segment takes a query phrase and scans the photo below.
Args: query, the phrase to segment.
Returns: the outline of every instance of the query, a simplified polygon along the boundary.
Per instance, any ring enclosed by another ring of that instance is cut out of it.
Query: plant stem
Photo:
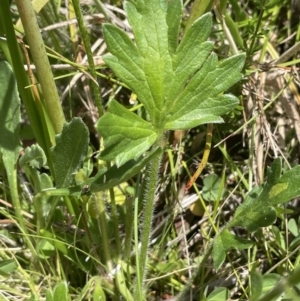
[[[32,89],[25,88],[31,84],[26,73],[23,67],[23,60],[16,37],[14,29],[12,22],[12,18],[9,5],[8,0],[1,2],[0,18],[2,22],[0,22],[2,25],[0,30],[5,33],[10,58],[6,59],[10,59],[13,67],[15,76],[18,84],[18,89],[23,102],[25,106],[28,117],[36,139],[37,139],[38,143],[43,149],[49,161],[50,154],[49,156],[50,141],[45,133],[42,114],[40,114],[41,110],[41,106],[37,99],[35,99]]]
[[[263,6],[265,2],[261,3],[263,4],[258,17],[258,22],[257,20],[256,25],[254,33],[252,39],[251,44],[249,48],[249,55],[251,56],[253,53],[255,45],[255,43],[258,37],[258,32],[260,28],[264,12],[265,12],[265,10]]]
[[[97,77],[96,70],[94,62],[93,55],[91,50],[91,46],[87,31],[85,26],[83,17],[80,9],[80,5],[79,0],[72,0],[74,9],[78,23],[79,28],[81,33],[85,49],[87,56],[91,74],[95,81],[91,81],[93,93],[95,98],[95,102],[98,110],[99,118],[103,115],[104,111],[102,105],[101,95],[100,94],[99,87],[96,82]]]
[[[101,1],[102,0],[94,0],[95,4],[99,10],[101,12],[102,12],[107,22],[111,22],[111,19],[107,12],[105,7]]]
[[[61,106],[60,101],[50,65],[45,48],[36,17],[32,4],[30,0],[15,0],[19,12],[30,49],[34,64],[35,64],[38,78],[44,97],[47,110],[54,130],[56,134],[61,133],[65,119],[63,111]]]
[[[147,177],[146,179],[147,183],[146,194],[144,197],[144,203],[143,226],[141,238],[141,246],[139,260],[139,265],[138,267],[140,275],[140,280],[137,281],[142,281],[145,277],[145,269],[147,262],[147,254],[150,237],[152,223],[154,203],[155,203],[155,194],[157,185],[159,169],[162,155],[158,153],[153,159],[147,171]],[[162,145],[163,139],[163,134],[160,134],[156,144],[154,147]],[[139,283],[137,287],[141,287],[142,283]],[[137,289],[136,297],[139,293]],[[141,300],[138,297],[137,300]]]
[[[94,199],[92,201],[94,204],[95,208],[97,212],[98,217],[97,219],[99,224],[102,240],[103,249],[104,261],[107,268],[108,272],[111,272],[112,268],[111,257],[111,253],[108,234],[107,224],[106,215],[105,217],[106,212],[105,210],[104,201],[102,197],[103,192],[99,192],[97,193],[93,193],[90,197]]]
[[[32,244],[29,236],[28,233],[22,213],[21,205],[18,191],[17,178],[17,173],[15,167],[13,171],[12,169],[11,172],[7,172],[7,176],[11,192],[11,196],[13,205],[16,215],[17,220],[24,235],[23,238],[26,244],[26,245],[30,250],[32,255],[33,255],[35,260],[37,259],[37,255],[36,250]],[[6,171],[10,170],[10,168],[6,166]]]
[[[115,235],[116,251],[118,257],[120,260],[121,252],[121,246],[119,234],[119,228],[118,215],[115,197],[114,189],[112,188],[110,189],[109,190],[111,206],[111,218],[113,222],[114,234]]]

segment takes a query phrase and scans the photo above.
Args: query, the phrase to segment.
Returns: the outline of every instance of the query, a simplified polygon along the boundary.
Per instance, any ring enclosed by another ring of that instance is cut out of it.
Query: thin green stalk
[[[26,241],[27,247],[31,250],[32,254],[36,254],[34,249],[29,239],[28,238],[28,232],[22,215],[22,211],[19,197],[17,185],[17,173],[15,168],[13,171],[7,173],[7,176],[9,184],[12,201],[14,209],[16,216],[21,228],[25,235],[24,236],[24,240]],[[6,169],[8,170],[7,166]]]
[[[105,208],[104,201],[102,197],[103,192],[99,192],[97,193],[93,193],[91,196],[93,204],[95,207],[98,217],[97,219],[99,224],[101,234],[103,249],[104,261],[107,268],[109,272],[112,270],[111,255],[110,245],[109,241],[107,225],[106,213]]]
[[[138,194],[139,188],[138,184],[137,184],[135,197],[131,197],[131,195],[126,201],[126,211],[125,230],[125,240],[124,257],[127,262],[129,266],[130,262],[130,256],[132,249],[131,250],[132,243],[131,245],[133,229],[134,221],[134,215],[133,208],[134,202],[133,204],[134,199],[138,199]],[[137,179],[137,183],[139,183],[140,181],[141,175],[139,174]]]
[[[159,170],[161,159],[161,153],[160,155],[155,156],[152,161],[147,171],[147,176],[146,180],[147,182],[146,195],[144,195],[143,225],[141,237],[141,247],[139,257],[139,264],[137,268],[139,269],[140,277],[138,281],[142,281],[145,277],[146,271],[148,246],[149,244],[151,229],[153,215],[153,211],[155,200],[155,194],[157,185]],[[162,145],[163,136],[162,133],[159,137],[158,142],[154,147],[158,145]],[[143,300],[137,295],[142,293],[138,290],[136,293],[137,300]],[[138,283],[138,286],[141,287],[143,283]]]
[[[119,259],[120,259],[121,251],[121,247],[119,233],[119,229],[118,214],[116,205],[114,189],[113,188],[109,189],[111,208],[111,218],[113,222],[114,233],[115,235],[116,251],[117,254]]]
[[[73,5],[77,20],[78,20],[78,25],[81,33],[87,56],[91,74],[94,79],[96,80],[97,76],[93,56],[91,49],[91,46],[88,34],[85,26],[84,21],[80,7],[80,5],[79,0],[72,0]],[[102,104],[102,100],[101,98],[99,86],[97,85],[95,81],[91,81],[93,92],[95,98],[95,102],[97,107],[99,116],[102,116],[104,112]]]
[[[57,197],[53,198],[51,208],[47,217],[45,224],[45,229],[49,229],[50,226],[52,222],[53,218],[54,215],[59,201],[61,197],[59,196],[55,196]],[[39,201],[40,201],[36,196],[35,202],[36,200]]]
[[[234,162],[228,153],[225,146],[219,145],[219,148],[223,155],[225,159],[228,163],[232,171],[236,171],[242,182],[247,190],[249,190],[249,185],[242,172],[241,171]]]
[[[48,113],[54,130],[56,134],[61,133],[65,119],[63,111],[61,106],[59,97],[49,61],[47,55],[34,10],[30,0],[16,0],[15,2],[17,6],[30,49],[33,61],[36,67],[36,71],[43,95]]]
[[[259,29],[261,25],[262,20],[264,12],[265,11],[263,7],[262,8],[260,11],[260,13],[258,19],[256,23],[256,27],[253,35],[253,40],[252,38],[251,44],[249,48],[249,53],[251,56],[254,50],[256,39],[260,38],[257,36],[258,34]]]
[[[107,22],[110,22],[111,20],[111,19],[107,12],[105,7],[101,1],[102,0],[94,0],[95,3],[99,11],[102,12]]]
[[[143,280],[142,279],[140,267],[139,248],[139,217],[138,219],[139,212],[138,207],[139,209],[139,198],[136,197],[135,200],[135,204],[134,209],[135,207],[134,214],[134,225],[135,223],[134,232],[135,250],[136,264],[137,270],[136,268],[137,278],[137,282],[135,294],[135,298],[138,300],[143,300],[143,293],[142,284]]]
[[[251,128],[251,134],[249,152],[249,160],[248,167],[249,165],[248,178],[249,187],[248,191],[250,192],[250,191],[253,187],[253,168],[255,149],[254,151],[255,139],[254,141],[256,130],[255,132],[256,128],[255,124],[253,121]]]

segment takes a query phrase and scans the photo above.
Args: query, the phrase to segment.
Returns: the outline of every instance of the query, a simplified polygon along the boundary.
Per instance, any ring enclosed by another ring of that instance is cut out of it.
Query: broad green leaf
[[[123,272],[122,269],[119,269],[116,274],[115,277],[115,282],[118,289],[118,290],[125,299],[126,300],[130,301],[134,301],[134,299],[131,293],[126,284],[126,280]]]
[[[263,279],[261,273],[260,273],[257,271],[251,271],[250,278],[250,299],[251,301],[255,301],[258,299],[261,294],[263,285]]]
[[[216,288],[213,292],[211,292],[207,298],[207,301],[224,301],[228,300],[229,296],[230,296],[230,292],[227,288],[223,287],[218,287],[220,288]]]
[[[234,248],[240,250],[246,249],[250,247],[253,243],[250,241],[246,239],[241,238],[233,234],[227,230],[223,230],[219,235],[222,241],[223,246],[225,250],[228,250]]]
[[[271,201],[273,206],[274,205],[284,203],[300,195],[300,167],[299,165],[286,172],[279,178],[277,182],[268,192],[268,197]]]
[[[93,301],[106,301],[106,296],[104,292],[104,290],[102,286],[102,282],[100,277],[97,277],[95,280],[93,295]]]
[[[290,218],[292,219],[289,219],[288,223],[288,227],[289,231],[293,234],[294,237],[297,237],[299,234],[299,228],[297,224],[295,219],[294,218]]]
[[[273,273],[271,274],[267,274],[263,276],[263,286],[261,295],[263,295],[268,292],[276,286],[281,279],[280,275]],[[277,298],[276,299],[272,299],[272,301],[278,300],[282,299]]]
[[[53,298],[54,300],[67,301],[71,300],[69,295],[68,292],[68,286],[66,282],[62,282],[58,284],[57,284],[54,289],[54,296]]]
[[[126,109],[115,101],[112,101],[109,106],[109,112],[100,119],[97,124],[97,128],[101,135],[103,136],[105,149],[101,153],[100,158],[104,160],[115,160],[117,166],[120,166],[129,160],[136,159],[146,152],[157,139],[157,135],[150,123],[147,122],[135,114]]]
[[[224,247],[221,236],[219,235],[217,235],[214,240],[213,244],[212,259],[213,257],[214,266],[216,269],[217,270],[222,265],[225,260],[226,256],[226,250]]]
[[[250,241],[239,237],[229,232],[229,231],[225,229],[217,235],[213,243],[213,250],[212,254],[215,268],[218,269],[224,261],[225,259],[227,249],[228,250],[234,248],[239,250],[246,249],[252,246],[253,243]]]
[[[42,214],[45,220],[49,214],[51,208],[53,204],[53,198],[45,197],[43,197],[38,201],[40,206],[39,205],[36,209],[37,211],[39,207],[41,210],[41,212],[38,212]],[[39,192],[45,189],[48,189],[53,187],[53,183],[49,175],[45,173],[43,173],[38,175],[39,189],[38,191],[37,189],[35,190]]]
[[[53,244],[49,241],[46,239],[40,239],[37,246],[37,251],[39,258],[43,259],[47,259],[51,257],[55,252],[55,248]]]
[[[76,172],[79,168],[82,162],[87,151],[89,140],[89,132],[86,126],[83,122],[81,118],[73,118],[70,122],[64,125],[62,133],[56,136],[56,145],[50,149],[53,156],[54,164],[53,164],[56,186],[59,188],[67,187],[71,184],[72,180],[72,174]]]
[[[53,294],[51,290],[49,288],[46,292],[46,301],[55,301],[53,298]]]
[[[66,243],[60,240],[52,233],[44,229],[41,229],[40,231],[40,235],[50,242],[50,244],[53,244],[55,248],[63,254],[67,256],[69,256],[69,250],[67,246],[66,247]],[[52,250],[48,247],[50,246],[47,246],[47,250]]]
[[[277,158],[272,164],[270,168],[268,168],[267,177],[267,182],[265,186],[264,185],[264,189],[263,193],[265,193],[265,191],[269,191],[278,181],[281,175],[282,169],[281,161],[280,158]]]
[[[261,227],[265,227],[271,225],[276,219],[276,211],[274,206],[288,201],[300,195],[300,189],[299,185],[300,179],[300,166],[297,166],[286,172],[281,177],[281,161],[279,157],[273,162],[271,167],[268,170],[268,176],[266,184],[262,187],[256,188],[248,194],[244,202],[236,211],[234,217],[230,223],[230,226],[234,226],[239,225],[245,227],[250,231],[254,231]]]
[[[7,62],[3,61],[0,64],[0,87],[1,85],[0,94],[0,153],[2,153],[3,159],[4,164],[8,173],[10,174],[14,168],[16,162],[18,158],[21,147],[19,135],[21,115],[20,114],[20,101],[15,78],[12,70],[10,66]]]
[[[262,199],[260,198],[256,199],[252,199],[252,204],[248,200],[251,198],[246,198],[247,202],[245,207],[243,203],[240,207],[239,207],[235,214],[233,219],[230,223],[230,226],[238,226],[236,225],[242,226],[246,228],[252,232],[256,230],[261,227],[266,227],[274,223],[276,219],[276,211],[274,207],[268,205],[269,203],[267,199]]]
[[[8,259],[6,260],[1,260],[0,263],[0,275],[5,276],[9,276],[9,274],[17,270],[18,266],[17,261],[13,259]]]
[[[116,186],[126,181],[131,178],[139,172],[140,172],[142,168],[146,166],[153,158],[161,153],[161,148],[157,148],[151,151],[150,153],[143,157],[137,160],[130,160],[125,164],[118,168],[116,165],[112,166],[107,172],[103,173],[91,180],[92,182],[90,188],[91,192],[96,192],[105,190]]]
[[[258,228],[262,227],[266,227],[273,224],[276,220],[277,214],[276,216],[276,211],[274,207],[261,204],[260,208],[254,204],[253,208],[250,207],[248,212],[244,212],[242,226],[246,228],[250,231],[253,232],[257,230]]]
[[[278,246],[282,251],[286,251],[286,238],[283,234],[279,228],[274,225],[271,226],[272,233],[275,238],[275,241]],[[290,245],[289,246],[290,248]]]

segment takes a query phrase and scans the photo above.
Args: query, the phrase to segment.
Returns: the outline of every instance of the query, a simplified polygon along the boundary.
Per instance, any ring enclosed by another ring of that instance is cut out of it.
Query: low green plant
[[[73,287],[83,285],[82,291],[76,300],[81,300],[85,297],[104,300],[108,296],[115,300],[146,300],[148,295],[146,280],[148,267],[151,262],[149,255],[149,245],[162,159],[169,132],[175,130],[186,130],[208,123],[223,123],[221,116],[234,110],[239,103],[239,99],[227,91],[241,79],[246,55],[241,53],[219,61],[213,50],[214,44],[208,40],[212,29],[212,17],[210,13],[202,14],[210,9],[212,2],[207,0],[204,7],[192,14],[193,22],[187,23],[184,34],[178,43],[183,6],[181,0],[138,0],[125,2],[125,11],[134,35],[134,41],[122,30],[111,24],[103,24],[103,32],[108,52],[102,59],[123,84],[135,93],[139,102],[138,115],[114,99],[110,100],[107,111],[98,121],[96,127],[102,138],[104,147],[98,157],[97,174],[92,176],[91,150],[89,146],[89,131],[81,119],[76,117],[62,126],[52,124],[54,119],[48,116],[44,106],[50,105],[41,97],[38,111],[32,104],[38,99],[33,87],[29,92],[23,87],[29,84],[29,79],[24,72],[16,76],[22,98],[26,99],[28,114],[39,144],[27,148],[19,160],[20,144],[19,132],[20,114],[20,103],[13,71],[7,62],[1,62],[0,82],[2,86],[0,93],[0,107],[4,109],[8,98],[11,104],[6,110],[1,110],[0,149],[10,189],[10,196],[24,241],[32,256],[31,266],[43,275],[48,270],[56,274],[51,264],[55,254],[59,258],[58,269],[63,275],[53,289],[43,289],[47,300],[69,300],[73,292],[68,288],[65,281],[72,282]],[[203,272],[206,260],[212,255],[215,269],[219,270],[225,259],[227,251],[234,248],[240,250],[250,248],[255,242],[232,233],[231,229],[239,225],[252,232],[273,224],[277,216],[276,207],[300,195],[300,172],[299,165],[283,173],[281,159],[275,159],[269,169],[266,183],[250,191],[229,222],[219,231],[209,215],[209,219],[215,233],[189,282],[179,290],[178,300],[184,299],[186,293]],[[24,218],[18,192],[16,162],[22,168],[33,188],[35,195],[32,202],[33,221],[35,232],[29,230]],[[298,269],[281,284],[280,288],[265,295],[263,284],[264,280],[259,273],[252,271],[249,297],[254,301],[282,295],[287,286],[295,285],[299,273]],[[210,175],[204,182],[205,187],[203,197],[210,201],[218,201],[223,195],[221,181],[216,175]],[[8,35],[7,46],[11,54],[11,64],[16,69],[21,57],[13,48],[16,44],[16,38],[11,25],[7,19],[0,29]],[[128,192],[129,196],[125,206],[118,206],[115,195],[116,187],[135,177],[134,189]],[[1,261],[3,274],[24,272],[16,260],[6,258]],[[207,295],[207,300],[227,300],[229,290],[220,288]],[[98,274],[85,284],[71,272],[73,268],[93,275]],[[77,227],[72,234],[55,230],[55,225],[69,225],[67,219]],[[231,18],[226,14],[227,26],[234,26],[236,44],[242,49],[244,45]],[[34,300],[40,300],[30,277],[25,272]],[[119,236],[119,226],[125,224],[123,242]],[[157,270],[166,271],[171,269],[169,265],[159,264]],[[97,103],[99,111],[102,115],[101,98],[97,93]],[[43,138],[38,125],[42,125],[47,137]],[[253,52],[256,39],[247,51]],[[49,168],[49,172],[41,173],[40,168]],[[77,15],[81,19],[79,7],[76,1]],[[82,238],[79,229],[83,229],[85,234]],[[7,0],[5,12],[9,13]],[[49,281],[48,286],[53,287],[53,281]],[[53,131],[57,134],[54,142]],[[42,265],[47,262],[47,269]],[[96,72],[93,66],[92,75]],[[97,86],[94,81],[93,90]]]

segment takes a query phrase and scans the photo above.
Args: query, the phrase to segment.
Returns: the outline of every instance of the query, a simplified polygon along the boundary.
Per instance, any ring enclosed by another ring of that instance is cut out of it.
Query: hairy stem
[[[143,224],[141,239],[141,247],[139,256],[138,261],[139,276],[137,281],[139,282],[137,287],[142,287],[142,282],[145,277],[146,271],[147,258],[147,254],[150,237],[153,215],[153,210],[155,202],[156,195],[155,194],[157,186],[158,177],[160,164],[161,160],[161,154],[157,154],[153,159],[147,171],[147,176],[146,180],[147,182],[147,186],[146,191],[144,197]],[[163,135],[161,134],[156,145],[154,147],[158,145],[162,145]],[[136,292],[136,300],[141,300],[139,293],[141,293],[138,288]]]

